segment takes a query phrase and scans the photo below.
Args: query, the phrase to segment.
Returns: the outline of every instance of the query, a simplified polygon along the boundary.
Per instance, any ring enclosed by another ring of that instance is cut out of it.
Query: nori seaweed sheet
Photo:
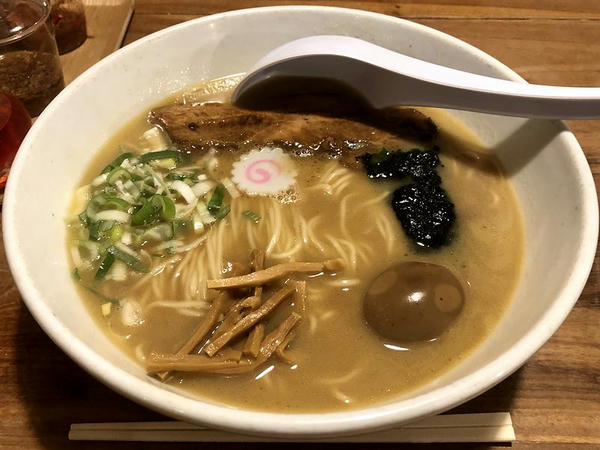
[[[440,164],[439,155],[439,148],[436,146],[429,150],[413,149],[405,152],[384,150],[375,154],[366,153],[357,158],[363,165],[369,177],[375,179],[387,179],[400,180],[409,177],[413,182],[400,186],[392,195],[391,205],[405,232],[418,246],[430,248],[438,248],[448,243],[450,239],[450,233],[456,218],[454,205],[441,185],[442,180],[437,172],[437,168]]]

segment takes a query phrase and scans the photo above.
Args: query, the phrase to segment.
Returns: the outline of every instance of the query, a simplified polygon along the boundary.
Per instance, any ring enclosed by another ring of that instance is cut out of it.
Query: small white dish
[[[29,132],[13,164],[3,204],[3,227],[6,250],[13,277],[28,307],[48,335],[80,365],[110,387],[141,404],[181,420],[247,433],[294,437],[331,436],[384,428],[444,411],[485,391],[515,371],[552,335],[566,317],[584,287],[594,259],[598,232],[598,204],[592,175],[580,146],[565,125],[558,121],[538,121],[452,111],[482,138],[487,145],[495,148],[510,176],[524,213],[526,232],[526,253],[523,276],[511,307],[491,336],[467,360],[434,381],[403,397],[366,408],[322,414],[285,414],[255,412],[192,398],[145,375],[144,369],[121,353],[94,323],[75,291],[66,257],[64,217],[71,194],[99,148],[132,117],[143,112],[173,93],[206,80],[249,70],[263,54],[285,42],[312,34],[347,34],[423,60],[476,73],[522,82],[521,78],[498,61],[467,44],[435,30],[397,18],[355,10],[323,7],[288,6],[235,11],[193,20],[153,34],[110,55],[74,81],[46,109]]]

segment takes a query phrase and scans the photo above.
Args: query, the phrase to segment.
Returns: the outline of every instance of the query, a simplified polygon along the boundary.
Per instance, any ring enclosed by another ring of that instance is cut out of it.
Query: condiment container
[[[22,102],[12,95],[4,93],[0,91],[0,193],[4,189],[11,164],[22,141],[31,126],[31,119]]]
[[[75,49],[84,43],[87,37],[86,22],[84,7],[81,0],[52,0],[51,20],[55,30],[55,37],[59,53],[62,54],[67,53]]]
[[[62,71],[55,40],[48,20],[51,8],[48,0],[0,0],[0,90],[13,95],[23,102],[27,110],[32,117],[40,114],[45,107],[64,87]]]

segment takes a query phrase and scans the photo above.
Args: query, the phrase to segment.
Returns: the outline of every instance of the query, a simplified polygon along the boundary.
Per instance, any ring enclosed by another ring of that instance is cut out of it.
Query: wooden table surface
[[[600,86],[600,0],[367,0],[303,1],[247,0],[137,0],[133,18],[125,37],[125,44],[160,29],[192,18],[234,9],[281,4],[314,4],[358,8],[409,19],[453,35],[484,50],[512,68],[530,82],[544,84]],[[0,449],[147,449],[170,448],[261,448],[265,445],[190,444],[73,443],[66,440],[69,425],[73,422],[160,420],[160,416],[117,395],[84,372],[55,346],[36,323],[22,302],[8,270],[4,252],[0,250]],[[512,446],[518,449],[600,449],[600,275],[597,253],[596,262],[584,292],[566,321],[551,339],[525,366],[499,385],[475,399],[457,408],[454,412],[480,412],[511,411],[518,439]],[[600,122],[581,121],[569,123],[582,146],[593,171],[597,188],[600,169]],[[446,445],[442,446],[414,446],[414,448],[473,449],[495,448],[485,445]],[[304,444],[294,444],[289,447],[302,448]],[[389,444],[388,448],[407,446]]]

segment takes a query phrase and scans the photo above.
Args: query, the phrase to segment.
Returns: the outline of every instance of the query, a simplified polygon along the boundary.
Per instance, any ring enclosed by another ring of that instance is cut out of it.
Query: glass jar
[[[50,12],[50,3],[46,0],[0,0],[0,90],[13,95],[23,102],[31,117],[39,115],[48,103],[60,92],[64,86],[62,71],[56,45],[48,19]]]
[[[28,131],[31,125],[31,119],[22,103],[15,97],[0,91],[0,204],[2,199],[2,194],[8,175],[11,164],[21,143]]]
[[[84,43],[87,38],[86,21],[84,7],[81,0],[52,0],[51,20],[55,30],[55,37],[59,53],[62,54],[67,53],[75,49]]]

